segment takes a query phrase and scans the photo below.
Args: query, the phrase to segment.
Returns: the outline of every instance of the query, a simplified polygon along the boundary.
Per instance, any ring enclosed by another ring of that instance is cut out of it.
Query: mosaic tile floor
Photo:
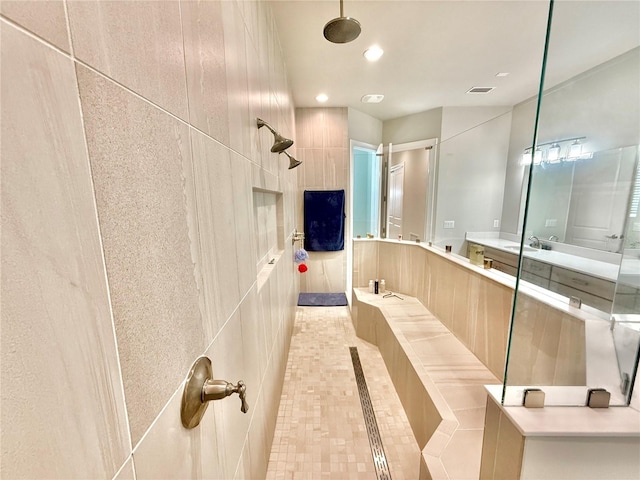
[[[392,479],[397,480],[415,480],[419,475],[419,450],[401,404],[377,348],[357,338],[353,328],[348,307],[298,307],[267,475],[267,480],[328,478],[335,479],[376,479],[376,472],[363,415],[349,347],[357,347]]]

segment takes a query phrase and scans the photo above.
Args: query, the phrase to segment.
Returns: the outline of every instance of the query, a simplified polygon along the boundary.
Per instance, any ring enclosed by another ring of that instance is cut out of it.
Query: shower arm
[[[272,134],[277,135],[277,133],[268,123],[263,120],[259,118],[257,118],[257,123],[258,129],[264,126],[268,128],[272,133]]]

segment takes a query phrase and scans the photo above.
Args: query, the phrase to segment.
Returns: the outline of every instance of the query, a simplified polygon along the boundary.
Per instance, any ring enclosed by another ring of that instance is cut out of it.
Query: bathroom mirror
[[[638,5],[634,2],[615,2],[615,8],[603,13],[609,24],[609,17],[628,17],[636,21],[619,21],[619,55],[608,59],[576,76],[545,90],[540,113],[536,152],[531,152],[531,139],[518,131],[513,132],[507,181],[512,182],[505,191],[504,208],[505,225],[513,233],[521,234],[528,172],[527,160],[534,163],[530,210],[525,234],[565,244],[618,254],[622,252],[626,207],[630,201],[639,141],[640,95],[638,85],[640,74],[640,36],[637,31]],[[563,43],[564,36],[553,30],[547,70],[552,72],[556,63],[567,60],[563,54],[569,46]],[[573,22],[582,25],[581,32],[573,32],[578,36],[599,31],[592,14],[583,13],[577,4],[573,10]],[[535,102],[531,101],[515,106],[514,114],[526,130],[532,128],[535,117]],[[558,22],[568,21],[567,5],[559,2],[556,6]],[[555,192],[558,185],[562,185],[567,196],[559,197]],[[520,205],[517,224],[514,209],[508,205]],[[574,147],[578,150],[571,157],[569,150]]]
[[[637,149],[634,145],[602,151],[583,153],[584,158],[573,160],[544,161],[538,165],[534,165],[531,187],[529,212],[526,233],[527,237],[534,235],[542,241],[548,240],[615,253],[622,253],[624,242],[627,219],[627,206],[631,203],[637,162]]]

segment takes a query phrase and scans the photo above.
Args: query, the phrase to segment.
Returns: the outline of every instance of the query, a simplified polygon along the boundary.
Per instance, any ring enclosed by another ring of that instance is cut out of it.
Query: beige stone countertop
[[[552,250],[544,250],[525,246],[523,257],[535,260],[545,263],[614,282],[618,281],[619,265],[598,260],[591,259]],[[471,236],[467,236],[466,241],[479,244],[513,254],[518,256],[520,245],[516,242],[499,238],[478,238]]]
[[[517,406],[501,406],[500,402],[502,391],[502,386],[488,385],[485,387],[488,393],[505,413],[524,436],[568,436],[601,437],[640,437],[640,411],[630,407],[591,408],[587,407],[553,406],[542,408],[528,408]]]

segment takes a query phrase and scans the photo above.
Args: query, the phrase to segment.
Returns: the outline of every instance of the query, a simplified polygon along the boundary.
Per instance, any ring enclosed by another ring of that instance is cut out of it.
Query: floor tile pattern
[[[420,456],[417,444],[378,349],[356,337],[347,307],[298,307],[267,476],[267,480],[328,478],[335,479],[375,479],[376,475],[350,354],[349,346],[357,346],[392,478],[396,480],[418,479]]]

